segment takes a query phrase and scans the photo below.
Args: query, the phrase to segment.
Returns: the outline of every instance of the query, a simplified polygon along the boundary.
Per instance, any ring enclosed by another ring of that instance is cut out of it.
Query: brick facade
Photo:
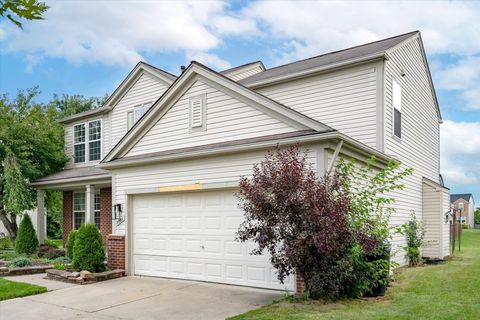
[[[111,188],[104,188],[100,190],[100,231],[104,239],[104,242],[106,242],[107,236],[112,233],[112,192]]]
[[[104,242],[106,242],[107,236],[112,233],[112,204],[111,197],[112,193],[111,188],[104,188],[100,190],[100,232],[104,238]],[[69,234],[73,228],[73,191],[63,191],[63,242],[65,247]]]
[[[63,241],[64,247],[66,246],[66,242],[68,238],[68,236],[73,227],[73,192],[71,191],[64,191],[63,194]]]
[[[112,270],[117,269],[121,269],[125,270],[125,263],[126,265],[125,256],[125,237],[120,235],[107,235],[107,261],[108,267]]]
[[[298,295],[302,295],[304,292],[305,288],[305,284],[301,276],[297,275],[295,275],[295,284],[296,282],[295,289],[295,294]]]

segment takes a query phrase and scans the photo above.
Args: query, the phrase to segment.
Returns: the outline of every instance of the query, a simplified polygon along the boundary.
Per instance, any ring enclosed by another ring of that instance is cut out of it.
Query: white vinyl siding
[[[169,186],[188,185],[196,183],[206,184],[213,183],[238,182],[241,176],[251,176],[253,169],[253,165],[262,162],[268,150],[263,151],[249,152],[238,154],[233,154],[215,157],[200,158],[192,160],[178,161],[146,166],[112,170],[112,191],[114,196],[113,200],[115,204],[122,204],[123,209],[128,211],[128,206],[125,205],[126,194],[130,190],[136,190],[145,188],[154,189],[163,186]],[[308,160],[314,168],[316,166],[318,157],[323,157],[323,150],[318,150],[318,155],[315,146],[307,146],[310,151]],[[125,223],[115,228],[116,233],[120,234],[124,233]],[[126,217],[128,212],[123,212]]]
[[[444,224],[443,223],[442,236],[442,251],[443,257],[449,256],[450,252],[450,222],[448,221],[443,220]],[[442,188],[442,208],[444,218],[445,220],[446,213],[451,211],[450,210],[450,193],[448,189],[444,188]]]
[[[336,129],[345,134],[372,147],[376,147],[377,115],[377,80],[380,64],[371,64],[363,66],[337,71],[280,84],[273,84],[267,87],[255,89],[260,93],[265,95],[312,118]]]
[[[111,135],[109,143],[110,148],[116,145],[121,138],[125,135],[128,130],[128,120],[127,122],[128,112],[133,110],[134,106],[142,105],[146,103],[150,103],[157,100],[166,90],[168,86],[152,76],[144,72],[114,107],[110,113],[111,125]]]
[[[439,187],[437,191],[435,187],[425,183],[423,185],[423,204],[422,208],[423,212],[423,220],[425,224],[425,231],[424,245],[422,248],[422,256],[432,258],[443,258],[441,250],[442,250],[441,246],[442,244],[441,240],[443,229],[443,224],[445,220],[445,214],[443,213],[442,202],[442,191]]]
[[[297,130],[265,113],[200,81],[196,81],[192,86],[143,137],[125,156],[130,156],[181,148],[262,136],[296,131]],[[201,132],[192,132],[189,127],[190,99],[204,95],[205,106],[204,110],[205,114],[203,118],[205,129]]]
[[[423,220],[422,195],[422,189],[423,177],[435,182],[439,182],[440,164],[439,123],[433,96],[429,83],[427,70],[423,60],[418,39],[412,39],[389,52],[389,58],[385,63],[385,133],[385,153],[394,157],[401,161],[401,168],[413,168],[414,174],[404,179],[405,188],[392,194],[397,199],[393,207],[397,210],[391,218],[391,224],[400,225],[408,221],[411,210],[414,210],[419,220]],[[393,136],[393,118],[392,87],[393,79],[397,80],[402,89],[402,136],[401,141]],[[395,259],[402,264],[407,262],[403,259],[404,253],[400,248],[405,245],[405,236],[394,235],[393,244],[399,251]],[[405,76],[400,75],[404,72]]]
[[[244,67],[245,68],[240,68],[227,73],[224,73],[225,76],[235,81],[238,81],[256,74],[263,71],[263,70],[260,65],[256,64],[253,65]]]

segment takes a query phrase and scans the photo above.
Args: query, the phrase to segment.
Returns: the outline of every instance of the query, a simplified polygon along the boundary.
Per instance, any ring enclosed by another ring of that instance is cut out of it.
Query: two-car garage
[[[132,238],[131,251],[131,273],[138,275],[197,280],[266,288],[294,290],[294,283],[290,277],[283,285],[277,280],[275,270],[270,263],[267,255],[253,256],[249,254],[254,247],[254,243],[240,243],[235,240],[235,233],[243,219],[243,213],[237,206],[237,200],[232,189],[227,190],[199,191],[176,193],[171,192],[132,196],[131,203],[132,210],[130,224]]]

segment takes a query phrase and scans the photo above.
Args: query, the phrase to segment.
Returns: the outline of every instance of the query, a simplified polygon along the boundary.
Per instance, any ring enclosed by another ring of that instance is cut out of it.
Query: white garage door
[[[254,247],[253,243],[240,243],[235,240],[235,233],[243,218],[243,214],[237,207],[237,203],[232,191],[213,191],[211,192],[196,192],[177,194],[163,194],[135,196],[133,200],[133,259],[135,274],[140,275],[198,280],[276,289],[286,289],[293,290],[294,286],[291,278],[284,284],[280,284],[276,277],[276,271],[270,264],[267,256],[253,256],[249,254]]]

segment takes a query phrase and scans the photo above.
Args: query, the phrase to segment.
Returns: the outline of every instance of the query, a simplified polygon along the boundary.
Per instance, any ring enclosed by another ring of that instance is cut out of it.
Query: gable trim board
[[[141,120],[136,123],[102,161],[104,163],[123,156],[161,119],[181,96],[192,86],[195,81],[199,80],[215,88],[221,87],[221,91],[236,98],[273,117],[290,125],[297,130],[302,130],[311,129],[320,132],[333,131],[333,129],[275,101],[251,90],[204,66],[197,62],[193,61],[183,73],[152,106],[144,115]]]
[[[58,121],[61,123],[65,124],[69,123],[98,114],[98,115],[110,112],[122,98],[138,80],[144,74],[155,79],[168,87],[176,80],[176,76],[143,62],[139,62],[130,72],[122,82],[108,98],[105,102],[103,106],[60,119]]]

